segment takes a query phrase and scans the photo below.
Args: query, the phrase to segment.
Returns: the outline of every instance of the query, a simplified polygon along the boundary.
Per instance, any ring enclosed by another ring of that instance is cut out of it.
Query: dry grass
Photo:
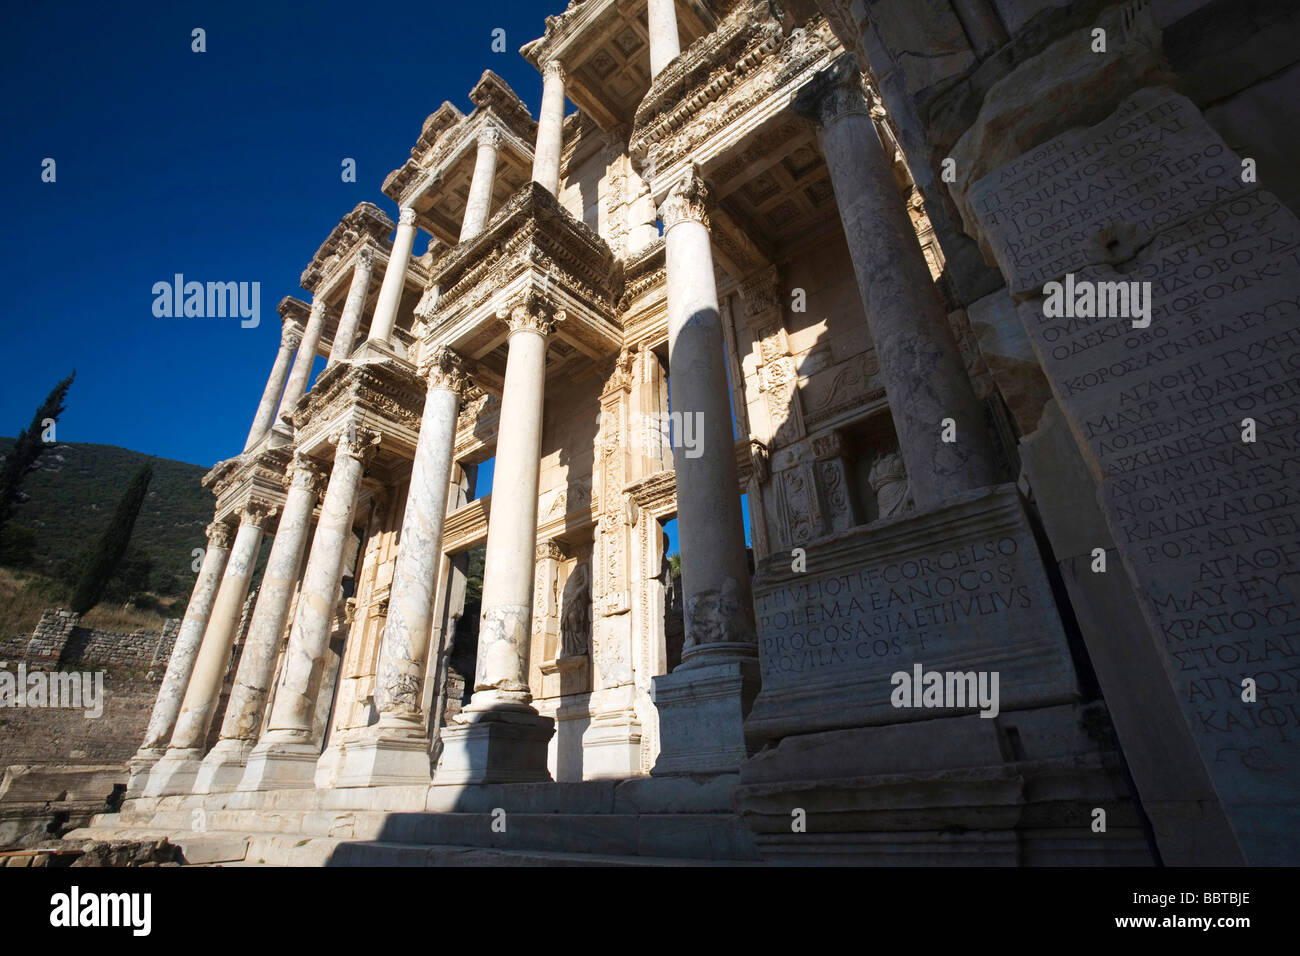
[[[51,607],[67,607],[68,589],[48,578],[0,567],[0,637],[30,636],[44,611]],[[184,608],[184,599],[168,598],[159,600],[163,607],[163,612],[138,608],[125,608],[115,603],[103,603],[91,609],[80,621],[82,626],[107,630],[132,631],[138,628],[160,630],[167,617],[180,615]]]

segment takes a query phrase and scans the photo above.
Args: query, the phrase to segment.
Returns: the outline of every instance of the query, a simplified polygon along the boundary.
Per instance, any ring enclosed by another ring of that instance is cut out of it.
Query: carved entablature
[[[598,358],[616,351],[622,343],[616,305],[622,293],[622,268],[609,247],[593,230],[571,216],[545,188],[530,182],[520,189],[477,236],[451,249],[439,262],[429,281],[442,289],[436,312],[427,325],[425,343],[439,341],[473,360],[481,360],[505,341],[507,330],[496,315],[526,296],[536,295],[567,316],[557,335],[564,348]],[[490,362],[480,362],[487,383],[493,370]]]
[[[362,364],[339,363],[326,369],[293,415],[297,444],[300,449],[326,457],[333,455],[322,447],[342,425],[355,420],[383,435],[383,450],[407,457],[413,456],[421,419],[426,386],[407,363],[390,359]]]
[[[286,327],[293,323],[299,328],[305,328],[310,315],[310,308],[309,304],[300,299],[293,297],[284,297],[277,307],[277,311]]]
[[[313,293],[321,292],[335,274],[345,269],[360,246],[381,249],[385,254],[392,248],[390,238],[396,225],[379,207],[367,202],[361,202],[340,221],[320,247],[300,278],[301,287]]]
[[[815,18],[802,27],[789,28],[773,0],[757,0],[740,5],[715,32],[698,40],[660,74],[638,110],[629,145],[629,153],[643,177],[652,182],[657,196],[677,176],[676,167],[690,160],[705,167],[752,133],[771,111],[757,108],[765,101],[788,102],[798,89],[843,51],[825,19]]]
[[[623,492],[637,507],[657,519],[676,510],[676,490],[675,471],[664,469],[624,485]]]
[[[285,497],[285,477],[290,467],[292,450],[288,448],[264,448],[256,453],[219,463],[204,479],[204,484],[212,490],[217,497],[216,514],[218,519],[238,520],[238,513],[253,501],[282,507]]]

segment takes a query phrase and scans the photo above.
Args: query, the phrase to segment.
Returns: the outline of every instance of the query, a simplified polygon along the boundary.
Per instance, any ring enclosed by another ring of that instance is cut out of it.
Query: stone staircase
[[[152,841],[164,837],[180,847],[188,864],[312,866],[399,865],[730,865],[761,862],[753,838],[729,806],[736,775],[558,783],[282,791],[142,798],[128,801],[118,813],[97,815],[88,826],[68,834],[68,839]]]

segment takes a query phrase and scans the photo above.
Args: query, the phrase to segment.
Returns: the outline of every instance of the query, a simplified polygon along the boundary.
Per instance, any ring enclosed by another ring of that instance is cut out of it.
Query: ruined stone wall
[[[103,707],[99,716],[88,716],[84,708],[25,707],[0,706],[0,768],[16,764],[99,764],[125,762],[140,745],[181,621],[168,620],[161,632],[142,629],[128,633],[77,627],[79,615],[60,609],[48,609],[29,638],[8,642],[0,651],[3,668],[17,680],[21,664],[23,672],[103,674]]]

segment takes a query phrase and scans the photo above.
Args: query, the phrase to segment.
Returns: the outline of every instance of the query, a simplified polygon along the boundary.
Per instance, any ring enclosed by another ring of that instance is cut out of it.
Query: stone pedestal
[[[217,594],[230,549],[232,530],[228,523],[216,522],[208,526],[208,546],[204,553],[199,573],[158,692],[142,746],[131,761],[127,795],[132,797],[141,795],[151,769],[164,754],[172,734]]]
[[[684,773],[714,773],[739,767],[747,754],[743,723],[759,689],[759,663],[754,658],[739,658],[688,668],[683,665],[670,674],[654,677],[651,696],[658,714],[660,729],[660,753],[652,771],[655,776]]]
[[[547,745],[554,731],[554,719],[540,716],[530,707],[511,711],[500,709],[490,712],[468,713],[464,711],[442,731],[443,752],[434,779],[435,784],[539,782],[552,780],[547,765]]]
[[[421,369],[428,386],[403,522],[376,673],[375,700],[380,722],[354,740],[345,741],[337,785],[348,787],[405,784],[426,784],[430,781],[428,717],[421,709],[424,677],[427,667],[442,536],[460,397],[468,383],[463,362],[448,349],[439,349]]]
[[[247,767],[239,786],[240,791],[313,786],[316,762],[321,748],[312,738],[317,701],[313,692],[320,687],[319,673],[326,655],[342,573],[342,567],[366,457],[380,436],[352,422],[331,437],[338,447],[304,576],[283,670],[265,735],[249,755]]]
[[[283,514],[278,524],[233,687],[224,716],[218,742],[204,760],[193,789],[195,793],[221,792],[234,789],[242,778],[246,760],[261,725],[265,704],[301,563],[321,480],[320,470],[308,457],[295,455]]]

